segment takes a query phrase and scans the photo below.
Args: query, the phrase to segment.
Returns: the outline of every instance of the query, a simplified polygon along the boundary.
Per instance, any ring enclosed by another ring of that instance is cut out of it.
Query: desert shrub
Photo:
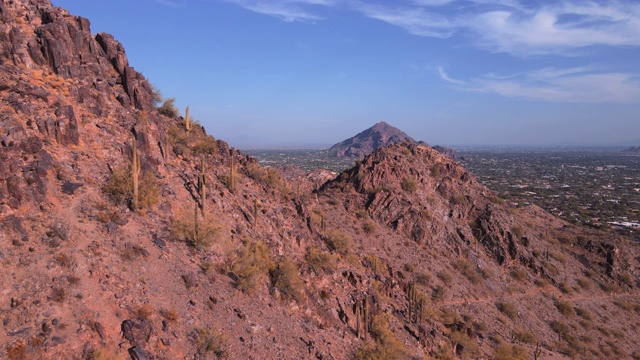
[[[199,249],[203,248],[205,249],[216,243],[221,242],[223,227],[219,225],[216,221],[210,218],[201,218],[197,211],[191,212],[185,212],[179,216],[173,219],[169,227],[169,231],[174,238],[179,241],[185,241],[190,245]]]
[[[336,268],[336,261],[335,257],[331,254],[327,252],[323,251],[317,247],[311,247],[308,251],[306,257],[307,262],[311,269],[318,274],[324,272],[330,274],[334,272]]]
[[[415,270],[415,265],[412,263],[405,263],[404,266],[404,270],[410,273],[413,273]]]
[[[206,356],[213,355],[218,359],[224,359],[228,357],[228,351],[227,338],[220,330],[213,328],[198,329],[197,345],[196,345],[199,353]]]
[[[515,305],[511,303],[507,302],[497,302],[496,305],[497,309],[511,319],[515,319],[518,315],[517,309]]]
[[[405,192],[412,193],[417,189],[417,182],[412,178],[404,178],[401,183],[401,187]]]
[[[556,260],[561,263],[566,263],[567,259],[567,257],[566,255],[561,253],[551,252],[549,255]]]
[[[70,256],[65,253],[57,254],[54,258],[55,262],[60,266],[69,268],[73,266],[75,263],[75,261],[72,256]]]
[[[567,302],[564,302],[560,300],[557,300],[554,305],[562,315],[567,316],[571,316],[574,314],[574,310],[573,305]]]
[[[629,311],[633,310],[635,307],[637,305],[631,302],[627,302],[619,300],[617,300],[613,302],[615,305],[624,310]]]
[[[633,284],[633,279],[629,273],[618,274],[618,280],[622,283],[629,286]]]
[[[571,327],[565,323],[553,320],[554,321],[549,322],[549,326],[550,326],[552,330],[562,337],[571,333]]]
[[[169,98],[164,101],[162,105],[158,108],[158,112],[161,114],[171,118],[177,118],[179,114],[179,112],[175,105],[175,98]]]
[[[427,273],[421,273],[423,272],[419,273],[418,273],[415,278],[416,283],[417,283],[424,286],[428,286],[431,280],[431,276]]]
[[[524,270],[520,268],[515,268],[510,271],[510,275],[516,280],[521,281],[525,280],[527,276],[527,272]]]
[[[569,284],[565,280],[558,285],[558,287],[563,293],[567,294],[571,294],[573,291],[573,290]]]
[[[496,360],[523,360],[527,359],[527,354],[525,350],[517,346],[511,345],[506,343],[502,343],[496,348],[494,356]]]
[[[467,278],[472,284],[477,284],[482,280],[482,276],[468,260],[464,259],[460,259],[453,263],[454,269],[458,270],[461,274]]]
[[[11,360],[26,360],[27,358],[27,348],[24,342],[20,341],[6,346],[6,354],[8,359]]]
[[[373,316],[371,324],[371,334],[375,342],[376,343],[364,347],[358,350],[356,354],[356,359],[361,360],[385,360],[406,359],[408,355],[403,343],[399,340],[389,328],[389,321],[388,314],[379,314],[374,316]]]
[[[272,282],[273,286],[279,290],[283,297],[300,301],[304,299],[303,287],[303,283],[299,275],[299,271],[295,263],[286,258],[279,263],[277,267],[271,271]]]
[[[437,272],[437,277],[444,283],[447,285],[449,285],[453,278],[453,276],[448,271],[444,270],[438,273]]]
[[[432,165],[430,171],[431,169],[431,175],[434,177],[439,177],[441,173],[442,169],[442,164],[440,163],[436,163]]]
[[[613,283],[602,283],[600,286],[600,288],[604,291],[608,293],[615,292],[619,290],[619,286],[617,284]]]
[[[576,307],[575,310],[576,314],[582,318],[586,320],[591,320],[592,318],[591,312],[587,309],[586,308]]]
[[[551,274],[555,276],[557,276],[559,273],[558,269],[552,264],[549,262],[544,262],[543,265],[547,271]]]
[[[110,177],[105,184],[102,189],[116,204],[128,204],[131,198],[133,191],[133,186],[131,172],[126,168],[122,167],[114,170]]]
[[[521,238],[523,234],[523,230],[521,226],[517,225],[515,226],[513,226],[511,230],[513,234],[516,238]]]
[[[326,237],[326,241],[330,248],[335,251],[343,255],[347,254],[350,250],[352,242],[353,241],[350,235],[346,233],[339,230],[331,230]]]
[[[50,298],[52,300],[60,303],[64,301],[66,297],[66,290],[63,288],[57,287],[52,289],[52,292]]]
[[[516,330],[514,333],[514,338],[519,341],[523,343],[531,344],[535,344],[538,340],[536,335],[530,331],[526,330]]]
[[[461,345],[462,353],[462,358],[475,358],[474,356],[478,351],[477,341],[470,337],[466,332],[462,331],[453,331],[451,335],[451,340],[457,344]]]
[[[458,323],[462,320],[459,314],[454,309],[450,308],[441,308],[440,311],[439,315],[442,322],[449,325]]]
[[[252,292],[257,287],[259,279],[275,268],[275,264],[266,245],[260,242],[254,242],[242,247],[239,251],[232,267],[232,271],[236,276],[235,285],[243,291],[248,292]]]
[[[592,287],[592,283],[588,278],[584,277],[577,280],[577,284],[583,289],[587,290],[591,288]]]
[[[498,205],[506,205],[506,200],[502,198],[495,194],[492,194],[488,196],[487,199],[491,202]]]
[[[142,305],[136,307],[134,314],[138,319],[147,320],[150,318],[153,313],[153,308],[148,304],[140,304]]]
[[[156,176],[152,172],[147,172],[142,178],[139,185],[139,203],[141,207],[146,208],[150,208],[156,205],[160,201],[161,197],[161,192],[158,180]]]
[[[178,318],[178,314],[176,310],[170,309],[161,309],[159,312],[162,317],[169,321],[175,322]]]
[[[371,221],[366,221],[362,226],[363,231],[367,234],[370,235],[374,233],[376,228],[374,223]]]
[[[444,300],[446,292],[446,288],[444,286],[440,286],[440,285],[433,289],[432,295],[432,299],[435,303],[435,301],[440,301]]]
[[[216,140],[211,136],[207,136],[195,141],[191,147],[192,151],[196,154],[205,154],[212,155],[218,150],[218,146]]]
[[[109,196],[116,204],[122,205],[126,205],[131,202],[133,195],[133,181],[130,169],[122,167],[115,170],[102,188],[103,192]],[[158,181],[154,174],[147,172],[140,180],[138,188],[139,205],[144,208],[148,208],[157,204],[161,198],[161,193]]]
[[[464,195],[460,194],[454,194],[451,198],[450,202],[453,204],[459,204],[463,203],[466,199],[466,198]]]

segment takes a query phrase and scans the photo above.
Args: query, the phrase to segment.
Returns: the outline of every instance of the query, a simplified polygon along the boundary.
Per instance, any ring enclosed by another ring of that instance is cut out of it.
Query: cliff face
[[[3,64],[16,66],[29,76],[50,76],[54,74],[63,79],[74,79],[78,81],[69,88],[71,98],[81,103],[86,104],[99,114],[113,96],[123,107],[147,111],[153,108],[153,96],[151,87],[144,77],[129,66],[123,47],[110,34],[100,33],[94,36],[90,33],[90,20],[77,16],[70,16],[67,11],[54,7],[47,1],[31,1],[22,0],[0,3],[0,60]],[[33,74],[34,71],[42,71],[42,74]]]
[[[328,150],[331,156],[342,157],[351,157],[362,158],[379,148],[404,141],[413,142],[415,141],[402,131],[384,122],[379,122],[372,127],[352,137],[334,145]]]
[[[193,358],[364,359],[375,358],[516,358],[520,356],[636,356],[640,347],[634,327],[638,322],[639,247],[618,236],[574,227],[535,208],[511,208],[454,161],[428,147],[411,142],[384,147],[363,158],[359,164],[320,186],[328,174],[287,171],[287,180],[276,170],[261,168],[255,161],[208,135],[201,126],[160,114],[153,105],[154,95],[147,81],[128,65],[123,47],[108,34],[91,35],[88,20],[73,16],[43,0],[0,2],[0,285],[0,359]],[[372,138],[371,144],[393,137]]]

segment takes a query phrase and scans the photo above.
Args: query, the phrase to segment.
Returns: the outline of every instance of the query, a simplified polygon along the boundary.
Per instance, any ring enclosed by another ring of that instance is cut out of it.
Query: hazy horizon
[[[640,146],[640,28],[640,4],[630,1],[604,2],[489,0],[407,0],[393,3],[331,0],[277,0],[266,2],[251,0],[190,0],[94,1],[53,0],[53,4],[69,9],[72,14],[90,18],[92,33],[109,32],[124,45],[131,65],[146,76],[168,98],[174,97],[182,113],[186,105],[212,136],[234,143],[235,139],[249,139],[276,144],[333,144],[351,136],[382,120],[429,144],[555,146],[565,144],[580,146]]]

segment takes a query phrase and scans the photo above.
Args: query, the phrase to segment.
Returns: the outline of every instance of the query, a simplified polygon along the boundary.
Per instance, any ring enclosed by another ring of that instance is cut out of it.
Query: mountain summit
[[[336,157],[353,157],[362,158],[377,149],[386,146],[406,141],[409,142],[414,142],[416,141],[399,129],[390,125],[382,121],[350,138],[333,145],[329,150],[330,155]]]

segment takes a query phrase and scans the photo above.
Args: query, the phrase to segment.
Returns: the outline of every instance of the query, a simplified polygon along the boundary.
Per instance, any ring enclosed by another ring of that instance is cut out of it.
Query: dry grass
[[[272,281],[273,286],[278,289],[283,297],[289,299],[293,299],[299,302],[304,299],[304,285],[299,275],[299,271],[295,263],[289,259],[285,258],[279,263],[277,268],[271,271]]]
[[[253,242],[241,248],[237,254],[232,266],[232,271],[236,276],[235,285],[244,292],[253,292],[256,288],[260,278],[265,276],[276,267],[267,246],[260,242]]]

